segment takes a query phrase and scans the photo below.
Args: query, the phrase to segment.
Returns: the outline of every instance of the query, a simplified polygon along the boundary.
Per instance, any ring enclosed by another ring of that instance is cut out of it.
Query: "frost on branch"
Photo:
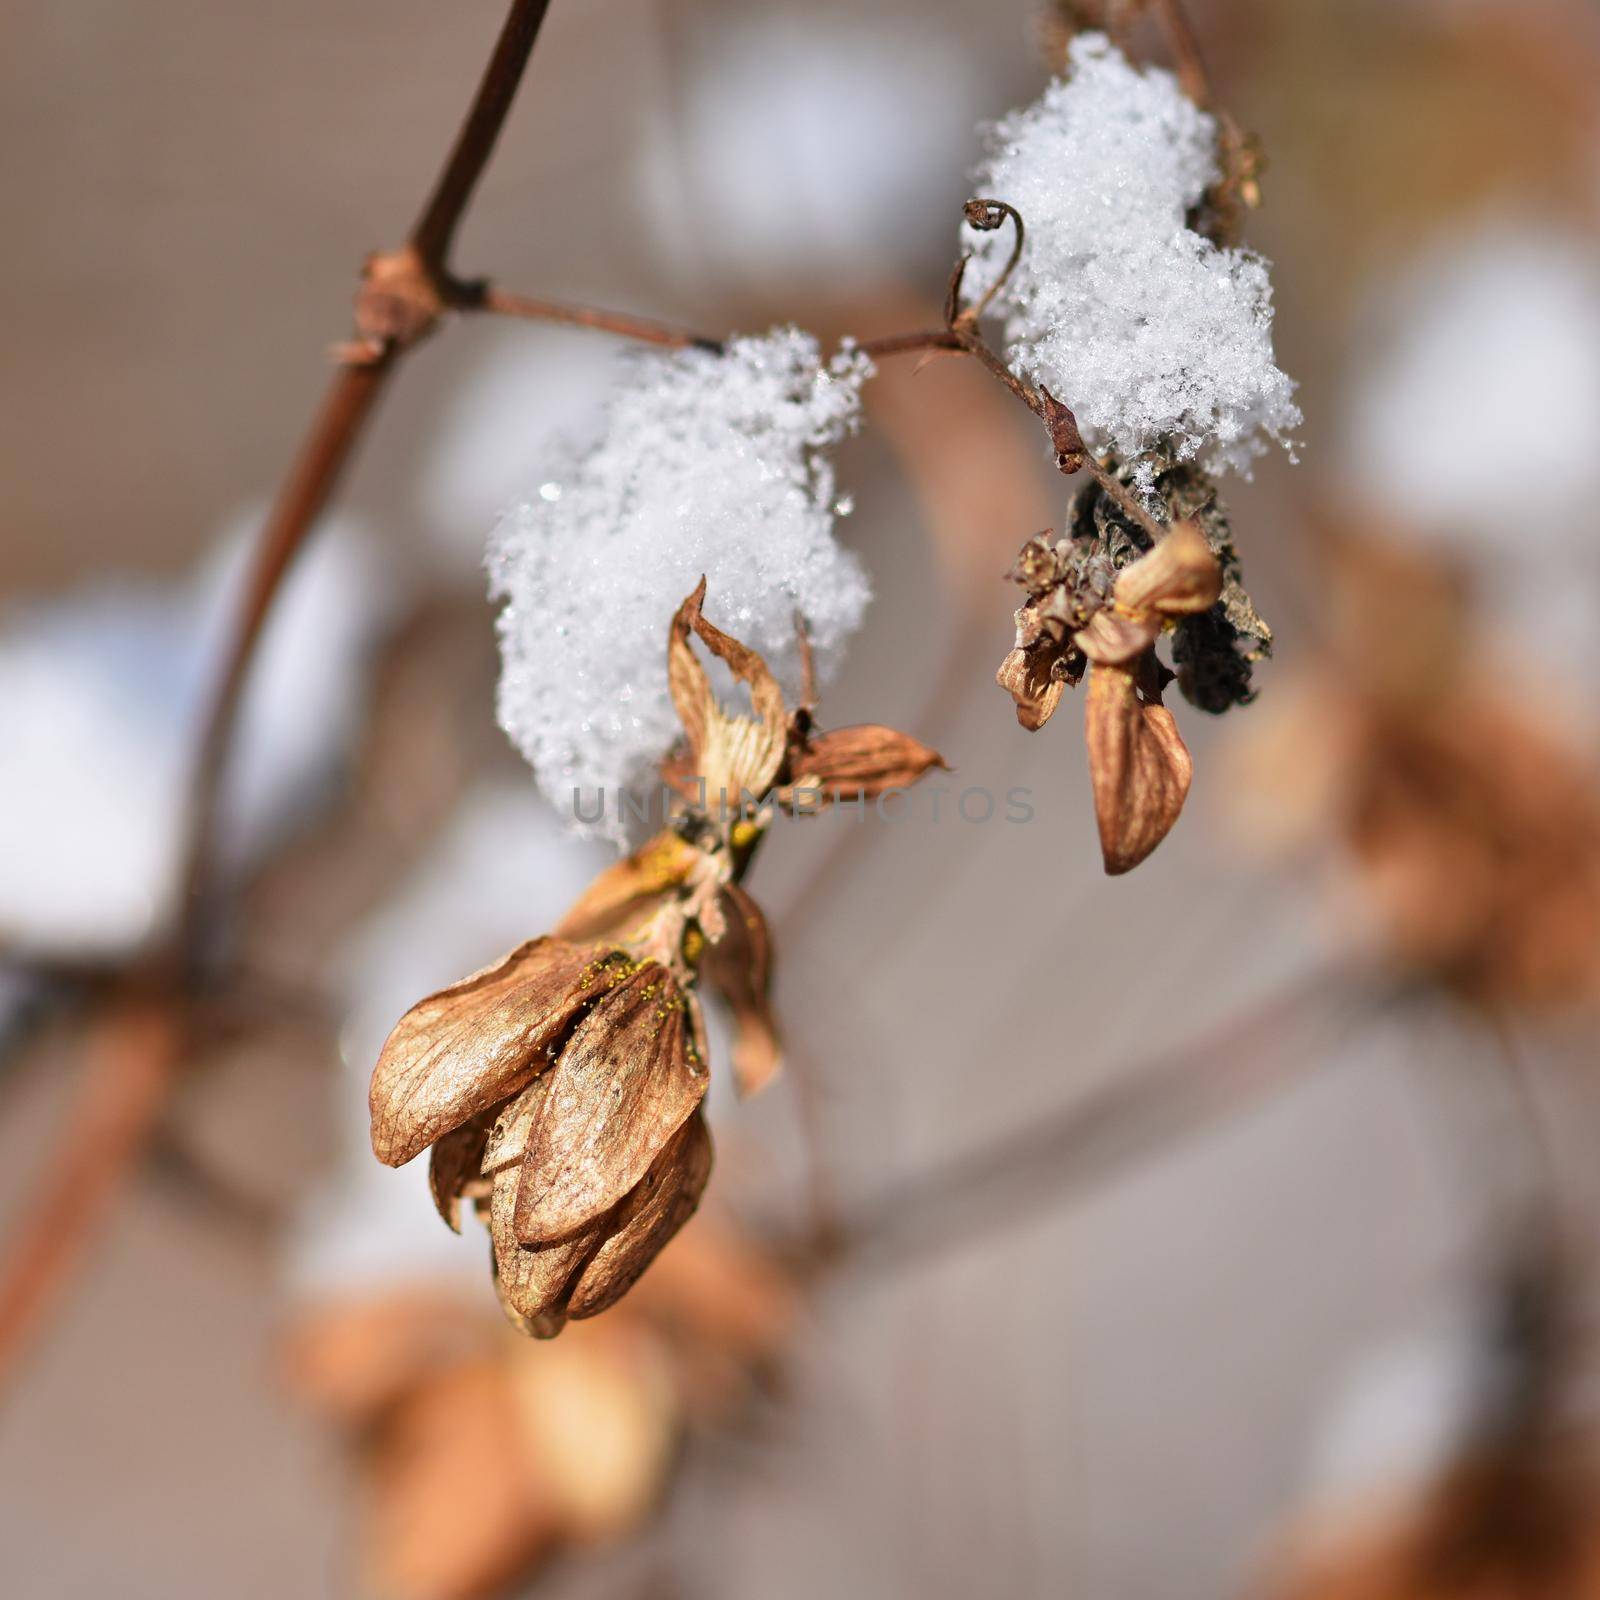
[[[490,544],[491,593],[505,602],[499,622],[503,664],[498,700],[500,723],[533,767],[542,791],[569,816],[574,790],[615,789],[641,780],[679,731],[666,681],[667,626],[682,596],[707,574],[716,621],[761,652],[791,692],[799,687],[794,612],[803,612],[822,665],[859,623],[869,595],[858,561],[834,539],[835,479],[824,451],[856,427],[866,359],[847,353],[823,368],[815,339],[792,328],[730,342],[723,355],[697,350],[636,357],[631,382],[613,394],[601,440],[504,513]]]
[[[1004,119],[991,130],[991,153],[978,174],[978,193],[1009,202],[1025,219],[1027,244],[1017,269],[994,304],[1005,320],[1006,356],[1014,368],[1070,404],[1090,445],[1131,457],[1154,451],[1212,469],[1244,469],[1264,449],[1262,434],[1281,441],[1301,420],[1290,381],[1273,358],[1271,289],[1266,263],[1252,252],[1220,248],[1186,225],[1186,217],[1218,175],[1215,121],[1186,98],[1170,73],[1135,69],[1101,34],[1085,34],[1072,47],[1070,76],[1052,83],[1037,103]],[[1009,231],[966,231],[963,242],[975,255],[967,276],[968,288],[995,281],[1012,246]]]

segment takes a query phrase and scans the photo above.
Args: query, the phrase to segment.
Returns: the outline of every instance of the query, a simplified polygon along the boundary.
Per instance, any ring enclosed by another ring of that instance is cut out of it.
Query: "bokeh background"
[[[993,682],[1016,596],[999,574],[1066,500],[1029,417],[975,368],[952,359],[886,370],[839,468],[877,600],[824,711],[831,724],[883,719],[938,745],[963,781],[1031,790],[1029,825],[824,820],[778,830],[752,880],[776,930],[790,1075],[755,1103],[717,1105],[719,1210],[758,1242],[793,1236],[822,1204],[867,1229],[863,1246],[795,1288],[741,1404],[653,1436],[662,1471],[528,1579],[553,1595],[1060,1594],[1122,1600],[1247,1594],[1302,1518],[1428,1480],[1475,1409],[1502,1285],[1532,1216],[1556,1219],[1572,1260],[1561,1296],[1582,1325],[1599,1119],[1592,1012],[1478,995],[1395,959],[1386,899],[1306,774],[1341,759],[1338,657],[1379,601],[1334,553],[1357,537],[1461,585],[1449,616],[1463,671],[1554,742],[1500,758],[1592,800],[1600,582],[1600,13],[1583,0],[1194,0],[1218,95],[1270,158],[1248,239],[1275,261],[1278,351],[1307,415],[1298,453],[1226,488],[1252,592],[1279,632],[1258,703],[1218,721],[1183,714],[1198,776],[1178,831],[1132,878],[1102,877],[1074,708],[1027,736]],[[358,1594],[373,1456],[295,1383],[295,1331],[337,1299],[434,1281],[489,1302],[481,1248],[431,1220],[419,1172],[383,1173],[364,1155],[363,1078],[388,1025],[411,1000],[546,925],[604,856],[564,838],[492,721],[493,629],[478,563],[495,511],[594,419],[617,349],[599,333],[478,321],[453,326],[408,361],[268,641],[229,795],[227,842],[239,907],[226,954],[248,974],[0,1411],[0,1536],[8,1592],[32,1597]],[[7,323],[0,445],[0,996],[9,1042],[0,1090],[0,1219],[24,1206],[67,1115],[96,985],[163,916],[187,744],[241,546],[309,414],[364,253],[397,238],[430,179],[500,19],[495,0],[281,0],[270,7],[86,1],[11,8],[0,75]],[[981,122],[1036,96],[1061,48],[1047,12],[1029,1],[558,0],[457,256],[510,286],[725,332],[792,320],[830,337],[917,327],[937,316]],[[1558,881],[1590,873],[1588,823],[1557,833]]]

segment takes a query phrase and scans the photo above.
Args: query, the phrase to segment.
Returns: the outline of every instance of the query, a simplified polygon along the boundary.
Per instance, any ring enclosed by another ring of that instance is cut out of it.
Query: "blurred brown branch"
[[[845,1214],[830,1235],[810,1243],[812,1262],[822,1268],[891,1263],[900,1268],[1027,1214],[1040,1214],[1041,1202],[1112,1177],[1130,1164],[1204,1127],[1313,1069],[1323,1059],[1314,1037],[1321,1023],[1341,1021],[1358,997],[1337,968],[1317,966],[1190,1042],[1122,1075],[1063,1110],[1035,1119],[1023,1130],[913,1176]]]
[[[447,261],[457,228],[493,150],[547,12],[550,0],[515,0],[439,178],[400,252],[369,259],[356,317],[364,342],[345,353],[256,542],[246,589],[202,728],[189,804],[181,881],[185,891],[175,936],[149,957],[136,1004],[113,1000],[91,1027],[80,1115],[71,1116],[60,1149],[47,1154],[37,1201],[24,1219],[0,1277],[0,1380],[11,1373],[60,1288],[148,1143],[184,1053],[187,1033],[186,984],[203,946],[215,855],[218,801],[243,692],[262,631],[287,572],[316,525],[400,356],[432,330],[449,276]]]

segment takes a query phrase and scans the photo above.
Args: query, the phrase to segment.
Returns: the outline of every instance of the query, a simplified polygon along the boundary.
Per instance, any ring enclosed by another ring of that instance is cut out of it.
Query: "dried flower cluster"
[[[553,1336],[569,1318],[591,1317],[618,1301],[695,1209],[710,1173],[711,1143],[701,1106],[710,1072],[697,988],[702,971],[725,994],[738,1023],[735,1069],[746,1092],[761,1086],[781,1059],[769,1006],[770,942],[762,912],[740,884],[776,806],[810,810],[849,790],[870,794],[911,783],[940,758],[909,737],[875,726],[818,734],[807,705],[790,714],[765,660],[703,617],[704,578],[671,621],[667,677],[688,747],[674,774],[696,797],[668,828],[596,879],[551,936],[530,940],[493,965],[412,1006],[383,1045],[370,1090],[373,1149],[381,1161],[400,1166],[431,1147],[430,1182],[440,1214],[455,1228],[463,1197],[488,1216],[498,1294],[509,1316],[529,1333]],[[750,690],[754,716],[730,713],[719,704],[690,641],[692,634]]]
[[[1250,664],[1269,648],[1271,636],[1241,589],[1226,523],[1199,473],[1183,468],[1161,482],[1173,518],[1159,542],[1123,516],[1097,483],[1089,486],[1074,500],[1067,538],[1054,542],[1044,533],[1025,543],[1010,574],[1027,596],[1016,616],[1015,642],[998,671],[997,682],[1012,695],[1020,725],[1035,732],[1052,716],[1065,689],[1090,676],[1085,705],[1085,731],[1104,863],[1108,873],[1123,874],[1142,862],[1171,830],[1185,802],[1192,777],[1192,760],[1162,695],[1174,678],[1189,701],[1214,712],[1250,698]],[[1154,646],[1163,635],[1171,635],[1176,672],[1159,661]]]

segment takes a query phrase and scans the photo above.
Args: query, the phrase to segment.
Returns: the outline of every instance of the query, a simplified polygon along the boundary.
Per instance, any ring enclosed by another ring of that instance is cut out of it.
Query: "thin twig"
[[[696,348],[719,354],[723,348],[721,341],[652,320],[582,305],[547,300],[511,292],[493,285],[469,286],[462,299],[452,302],[457,308],[531,320],[546,321],[589,328],[646,343],[673,348]]]
[[[208,708],[189,799],[189,821],[183,870],[183,959],[192,963],[205,925],[206,902],[215,865],[219,800],[240,702],[261,634],[287,571],[328,502],[394,364],[393,349],[372,363],[342,366],[334,376],[256,544],[242,602],[235,617],[222,667]]]
[[[1199,44],[1198,36],[1180,0],[1154,0],[1155,9],[1172,51],[1175,70],[1180,86],[1189,99],[1203,109],[1209,108],[1212,98],[1212,85]]]
[[[469,110],[433,190],[407,238],[431,273],[446,274],[456,232],[499,138],[546,15],[551,0],[514,0]]]

